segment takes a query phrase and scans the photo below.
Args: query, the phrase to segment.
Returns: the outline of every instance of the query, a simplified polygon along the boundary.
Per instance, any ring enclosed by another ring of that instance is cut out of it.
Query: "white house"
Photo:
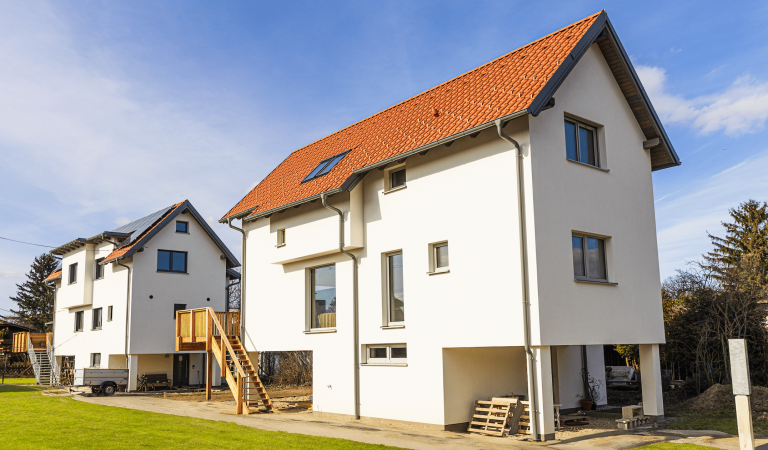
[[[681,164],[605,12],[600,12],[291,153],[286,159],[220,220],[229,223],[241,218],[245,248],[243,273],[245,342],[250,351],[313,351],[314,411],[430,424],[447,429],[466,429],[474,400],[513,393],[530,399],[534,413],[534,438],[553,437],[553,403],[575,409],[584,390],[584,372],[597,381],[605,404],[603,344],[639,344],[645,415],[663,416],[658,346],[664,339],[651,172]]]
[[[76,369],[88,367],[130,368],[129,389],[136,390],[137,378],[143,374],[166,374],[174,385],[191,385],[204,383],[204,352],[175,353],[175,311],[210,306],[219,311],[225,311],[227,304],[228,283],[240,275],[233,269],[241,265],[188,200],[161,210],[111,231],[105,231],[87,239],[78,238],[51,251],[54,255],[62,255],[62,268],[48,278],[55,283],[55,302],[53,332],[56,359],[60,366],[66,361]],[[213,382],[219,384],[219,371],[215,370]]]

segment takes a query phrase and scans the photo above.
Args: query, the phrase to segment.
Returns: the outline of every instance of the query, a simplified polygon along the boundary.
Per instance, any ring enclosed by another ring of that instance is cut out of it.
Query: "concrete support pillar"
[[[643,407],[643,414],[650,416],[655,416],[662,419],[664,415],[662,390],[661,371],[658,344],[640,344],[639,349],[641,378]]]
[[[129,371],[128,378],[128,391],[133,391],[137,390],[138,381],[137,377],[139,376],[138,369],[138,363],[139,355],[129,355],[128,367]]]
[[[535,360],[536,392],[538,406],[536,416],[538,427],[539,438],[544,441],[549,440],[555,440],[555,435],[553,389],[552,355],[550,346],[532,347]]]

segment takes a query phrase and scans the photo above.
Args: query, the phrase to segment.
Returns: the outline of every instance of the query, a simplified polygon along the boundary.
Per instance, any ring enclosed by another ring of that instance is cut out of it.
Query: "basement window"
[[[304,183],[328,174],[349,152],[350,150],[344,152],[326,159],[320,162],[301,182]]]
[[[369,365],[407,365],[407,348],[406,344],[389,344],[387,345],[368,345],[365,352],[366,360],[364,364]]]

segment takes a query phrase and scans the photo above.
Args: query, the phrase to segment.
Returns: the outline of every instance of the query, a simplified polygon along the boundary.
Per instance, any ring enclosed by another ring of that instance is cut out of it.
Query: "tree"
[[[748,255],[752,259],[749,269],[761,284],[765,284],[768,273],[768,205],[751,199],[737,207],[729,210],[729,214],[733,219],[733,223],[721,223],[726,230],[726,235],[723,239],[708,233],[714,247],[713,251],[704,255],[705,268],[712,273],[714,278],[722,283],[733,278],[733,270],[743,263],[743,258]]]
[[[50,254],[43,254],[36,257],[27,276],[27,280],[22,284],[17,284],[17,295],[9,298],[17,304],[17,310],[10,310],[15,315],[14,319],[22,324],[41,331],[46,329],[45,323],[53,321],[54,288],[43,281],[58,268],[59,261]]]

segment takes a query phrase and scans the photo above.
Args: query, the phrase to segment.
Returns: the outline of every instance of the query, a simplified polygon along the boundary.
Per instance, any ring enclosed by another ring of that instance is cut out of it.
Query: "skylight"
[[[335,165],[337,165],[349,152],[349,150],[342,153],[329,158],[322,161],[302,180],[302,183],[306,182],[325,175],[329,173]]]

